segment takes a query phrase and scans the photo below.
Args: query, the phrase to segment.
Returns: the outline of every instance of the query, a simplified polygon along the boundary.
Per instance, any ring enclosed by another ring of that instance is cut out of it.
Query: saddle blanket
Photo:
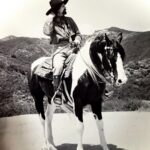
[[[53,76],[53,70],[52,61],[52,57],[48,57],[39,65],[38,65],[34,72],[35,74],[39,76],[47,79],[52,80]]]
[[[41,77],[51,80],[53,80],[53,67],[52,63],[53,59],[52,57],[48,57],[39,65],[38,65],[34,72],[35,74]],[[65,78],[69,77],[70,74],[72,70],[72,67],[76,57],[76,54],[71,54],[67,59],[65,62],[64,69],[65,67],[65,72],[64,76]]]

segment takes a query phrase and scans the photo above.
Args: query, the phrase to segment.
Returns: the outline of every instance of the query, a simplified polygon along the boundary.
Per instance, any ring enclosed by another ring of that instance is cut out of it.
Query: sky
[[[117,27],[133,31],[150,31],[150,0],[69,0],[66,6],[67,8],[67,15],[73,18],[77,24],[82,34],[92,34],[95,30],[99,30],[111,27]],[[44,23],[47,18],[45,14],[48,9],[50,8],[49,4],[49,0],[0,0],[0,38],[11,35],[19,36],[38,37],[45,37],[43,33],[43,27]]]

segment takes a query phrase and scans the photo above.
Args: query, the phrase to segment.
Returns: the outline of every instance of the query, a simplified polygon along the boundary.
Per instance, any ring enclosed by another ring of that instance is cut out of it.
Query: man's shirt
[[[59,17],[55,18],[54,16],[50,15],[48,20],[46,21],[44,25],[43,32],[44,34],[50,36],[50,40],[52,44],[57,44],[61,42],[62,41],[68,40],[68,42],[70,41],[79,40],[81,44],[81,35],[77,26],[73,19],[70,17]]]

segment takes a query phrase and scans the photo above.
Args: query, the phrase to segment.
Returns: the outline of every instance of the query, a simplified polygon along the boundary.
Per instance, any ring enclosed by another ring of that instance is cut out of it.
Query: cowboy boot
[[[53,83],[54,91],[54,95],[55,95],[53,100],[55,104],[60,105],[62,104],[62,95],[61,90],[59,86],[60,82],[60,75],[54,75],[53,78]]]

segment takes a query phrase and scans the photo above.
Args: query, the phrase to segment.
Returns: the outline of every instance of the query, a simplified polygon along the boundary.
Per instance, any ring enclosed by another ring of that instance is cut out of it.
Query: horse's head
[[[103,74],[105,78],[111,78],[111,80],[117,86],[119,86],[127,82],[127,77],[124,70],[123,63],[125,56],[125,52],[122,46],[121,47],[122,33],[119,33],[117,37],[118,38],[114,38],[110,39],[106,34],[97,36],[93,42],[92,42],[90,50],[91,58],[95,65],[98,70]]]

